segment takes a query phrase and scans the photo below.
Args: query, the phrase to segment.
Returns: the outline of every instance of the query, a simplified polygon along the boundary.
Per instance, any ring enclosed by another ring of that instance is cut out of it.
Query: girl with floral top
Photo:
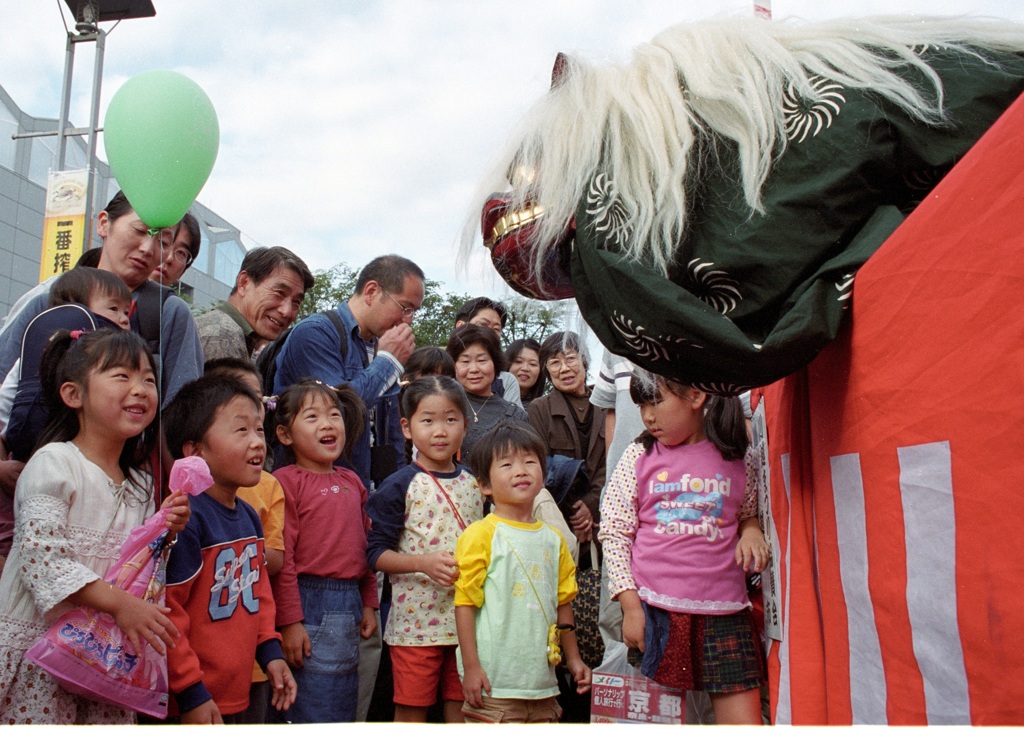
[[[417,449],[417,461],[388,477],[371,497],[367,508],[372,522],[367,554],[370,566],[391,576],[392,602],[383,637],[391,656],[394,686],[395,722],[426,722],[428,710],[441,695],[446,722],[462,722],[462,688],[457,670],[455,653],[458,642],[454,613],[454,583],[459,575],[454,555],[456,541],[466,526],[482,518],[484,498],[473,475],[453,460],[463,443],[470,410],[463,387],[449,376],[429,376],[409,384],[402,398],[402,429]]]

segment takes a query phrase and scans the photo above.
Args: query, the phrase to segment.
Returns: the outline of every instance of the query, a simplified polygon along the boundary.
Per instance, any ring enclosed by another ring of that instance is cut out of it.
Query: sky
[[[469,204],[475,187],[525,110],[548,88],[553,60],[560,50],[595,60],[625,61],[632,49],[675,23],[718,15],[752,13],[753,0],[708,0],[698,3],[656,0],[521,0],[513,4],[479,0],[363,0],[359,2],[179,0],[154,0],[157,16],[104,25],[107,37],[100,121],[112,96],[127,79],[146,70],[166,69],[185,74],[201,86],[215,105],[221,132],[219,156],[198,200],[241,230],[246,245],[275,244],[291,247],[315,270],[343,262],[356,269],[376,255],[395,252],[413,259],[448,292],[483,294],[500,298],[513,294],[493,270],[483,246],[466,269],[456,269],[455,256],[464,222],[481,207]],[[0,0],[0,83],[25,113],[57,118],[66,41],[63,17],[73,24],[64,0]],[[943,15],[970,13],[1024,21],[1024,4],[1016,0],[902,0],[872,1],[773,0],[773,17],[808,19],[904,12]],[[94,44],[77,51],[71,118],[78,127],[88,124]],[[97,153],[105,160],[101,136]]]

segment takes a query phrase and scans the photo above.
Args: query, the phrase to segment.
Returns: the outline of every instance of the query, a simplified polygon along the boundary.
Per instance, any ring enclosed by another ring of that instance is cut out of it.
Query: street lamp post
[[[56,131],[23,133],[14,137],[31,137],[58,136],[58,144],[54,156],[53,169],[58,172],[66,168],[67,138],[74,136],[88,136],[87,214],[83,249],[87,248],[92,235],[92,223],[96,210],[95,201],[96,137],[101,130],[99,126],[99,111],[106,36],[108,32],[101,28],[98,23],[156,16],[156,11],[151,0],[64,0],[76,20],[74,30],[67,29],[67,40],[60,112]],[[96,44],[93,72],[91,111],[88,128],[72,128],[68,126],[75,52],[75,45],[89,42]]]

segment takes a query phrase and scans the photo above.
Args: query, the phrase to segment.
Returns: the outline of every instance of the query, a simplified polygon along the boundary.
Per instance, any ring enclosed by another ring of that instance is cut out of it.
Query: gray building
[[[34,117],[24,113],[0,85],[0,318],[19,297],[38,283],[42,243],[46,185],[57,146],[57,136],[12,139],[18,133],[56,131],[58,124],[56,119]],[[198,312],[228,297],[246,250],[239,229],[199,203],[194,203],[191,211],[198,220],[202,234],[200,255],[183,276],[179,292]],[[106,163],[97,160],[96,190],[98,197],[93,204],[104,206],[119,188]],[[87,167],[87,143],[80,135],[68,139],[66,170],[81,169]],[[98,246],[99,239],[94,235],[90,246]]]

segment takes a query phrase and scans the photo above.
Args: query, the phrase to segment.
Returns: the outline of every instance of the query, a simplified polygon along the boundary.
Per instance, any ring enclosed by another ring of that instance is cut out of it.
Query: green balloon
[[[155,70],[136,75],[122,85],[109,104],[104,121],[104,141],[108,163],[123,192],[143,222],[152,228],[164,228],[177,224],[195,200],[212,171],[219,147],[219,124],[211,101],[202,89],[188,77],[172,71]]]

